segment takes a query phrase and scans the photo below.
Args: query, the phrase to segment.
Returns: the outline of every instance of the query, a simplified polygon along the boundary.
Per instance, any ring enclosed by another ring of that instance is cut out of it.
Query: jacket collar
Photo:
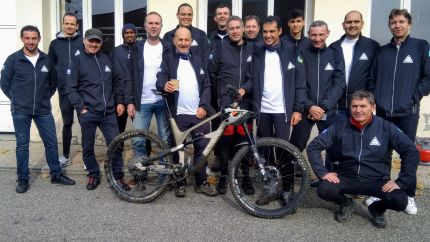
[[[362,125],[351,117],[350,120],[351,125],[358,129],[358,130],[363,131],[366,126],[370,124],[373,120],[373,114],[368,121],[363,125]]]
[[[400,44],[400,46],[406,45],[409,41],[410,39],[410,35],[408,34],[404,41],[403,40]],[[394,40],[394,37],[392,37],[390,41],[390,42],[395,48],[397,45]]]

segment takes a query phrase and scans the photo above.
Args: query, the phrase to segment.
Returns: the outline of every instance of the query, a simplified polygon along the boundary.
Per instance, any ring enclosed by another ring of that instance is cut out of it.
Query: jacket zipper
[[[243,43],[240,47],[240,58],[239,73],[239,81],[238,86],[240,90],[241,85],[242,75],[242,51]]]
[[[35,111],[36,97],[37,82],[36,69],[34,66],[34,90],[33,105],[33,115],[35,115]]]
[[[360,150],[358,159],[359,165],[357,173],[357,179],[361,178],[360,177],[361,161],[362,148],[363,144],[363,134],[365,130],[367,127],[367,125],[366,125],[361,132],[360,137]]]
[[[317,73],[317,95],[316,106],[319,106],[319,97],[320,81],[320,50],[318,50],[318,58]]]
[[[286,111],[285,92],[284,94],[284,89],[285,91],[284,81],[283,70],[282,66],[281,59],[278,53],[277,53],[279,57],[280,71],[281,75],[282,87],[282,95],[284,107],[285,122],[287,123],[288,121],[288,119]]]
[[[397,46],[396,57],[394,70],[393,79],[392,89],[391,106],[391,116],[393,115],[394,103],[394,99],[395,83],[396,73],[398,60],[398,56],[400,48],[400,46],[401,45]]]
[[[100,75],[100,81],[102,84],[103,93],[104,107],[104,114],[103,116],[107,115],[106,114],[106,108],[107,106],[105,96],[105,90],[104,83],[102,77],[102,71],[101,71],[99,63],[96,55],[94,55],[99,71]]]

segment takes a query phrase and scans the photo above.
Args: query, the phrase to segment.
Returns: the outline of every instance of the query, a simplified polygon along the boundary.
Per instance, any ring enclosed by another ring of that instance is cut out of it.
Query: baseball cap
[[[103,41],[103,35],[101,31],[95,28],[91,28],[93,29],[89,29],[85,31],[84,38],[89,39],[100,39],[98,40]]]

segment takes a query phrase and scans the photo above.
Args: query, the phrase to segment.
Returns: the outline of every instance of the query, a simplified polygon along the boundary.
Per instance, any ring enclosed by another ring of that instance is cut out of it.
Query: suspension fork
[[[250,133],[248,129],[248,125],[247,120],[243,122],[242,125],[245,131],[250,147],[250,148],[252,151],[254,159],[257,163],[259,170],[263,178],[263,181],[267,181],[266,171],[264,165],[265,162],[263,158],[259,155],[256,145],[256,140]]]

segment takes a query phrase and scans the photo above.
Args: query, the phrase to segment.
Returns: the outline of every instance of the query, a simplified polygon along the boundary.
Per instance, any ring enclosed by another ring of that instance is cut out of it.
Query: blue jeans
[[[56,130],[54,119],[51,113],[42,115],[29,115],[17,113],[12,113],[16,140],[16,149],[17,171],[18,180],[29,180],[29,176],[30,174],[28,165],[29,163],[29,149],[30,129],[32,120],[34,120],[45,148],[45,154],[51,177],[61,175],[61,166],[58,159],[58,152]]]
[[[154,114],[155,114],[157,124],[158,134],[161,138],[164,141],[170,146],[173,144],[170,140],[170,127],[167,118],[166,111],[166,105],[163,100],[157,102],[152,104],[141,104],[141,108],[140,111],[136,111],[135,117],[133,121],[133,125],[134,129],[142,129],[149,130],[151,120]],[[146,146],[146,139],[142,138],[134,138],[133,142],[135,155],[143,156],[141,155],[147,155]]]

